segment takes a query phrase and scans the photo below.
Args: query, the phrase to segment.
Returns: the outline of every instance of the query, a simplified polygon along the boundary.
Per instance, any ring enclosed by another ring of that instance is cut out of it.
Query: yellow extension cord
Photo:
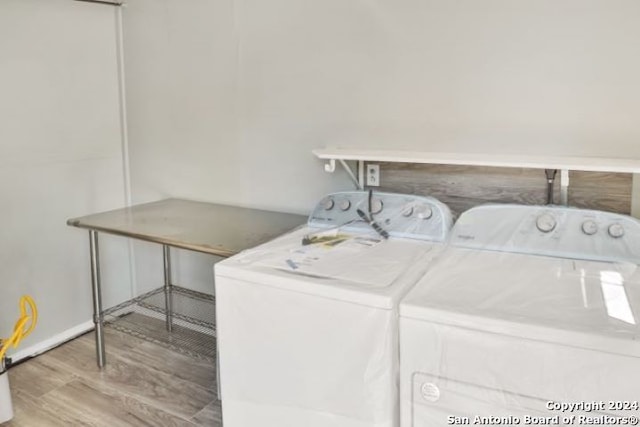
[[[20,316],[14,327],[13,333],[8,339],[0,339],[0,364],[10,347],[17,348],[21,341],[31,333],[36,326],[38,314],[36,304],[30,296],[26,295],[20,298]],[[29,321],[31,323],[26,327],[26,326]]]

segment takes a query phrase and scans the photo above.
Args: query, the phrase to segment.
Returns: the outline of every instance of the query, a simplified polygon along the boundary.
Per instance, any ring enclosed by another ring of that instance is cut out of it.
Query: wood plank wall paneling
[[[604,173],[582,172],[574,172],[570,175],[569,198],[569,205],[578,207],[595,209],[620,213],[629,215],[631,211],[633,174]]]
[[[477,167],[399,163],[380,163],[381,186],[372,188],[375,190],[434,196],[448,205],[456,215],[476,205],[487,203],[503,203],[546,204],[546,178],[543,170],[513,168]],[[629,214],[631,210],[632,174],[597,173],[593,172],[570,172],[569,205],[571,206]],[[555,184],[555,201],[559,204],[560,190],[559,183],[560,177],[558,172]]]

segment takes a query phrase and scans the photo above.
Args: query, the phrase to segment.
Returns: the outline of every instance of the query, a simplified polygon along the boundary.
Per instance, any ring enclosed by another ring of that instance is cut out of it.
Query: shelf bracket
[[[358,161],[358,173],[359,177],[357,179],[354,173],[350,166],[342,159],[338,159],[338,160],[345,170],[350,178],[359,190],[364,190],[364,161]],[[325,172],[331,173],[335,172],[336,168],[336,159],[328,159],[328,160],[324,167]]]
[[[327,163],[324,166],[324,168],[325,172],[330,173],[336,172],[335,171],[336,167],[336,163],[335,159],[329,159]]]
[[[363,190],[364,188],[363,184],[359,180],[355,175],[350,166],[344,160],[340,159],[339,160],[339,161],[349,176],[352,181],[356,186],[359,190]]]
[[[569,176],[569,169],[562,169],[560,175],[560,203],[565,206],[569,205],[568,204],[568,195],[569,181],[570,183]]]

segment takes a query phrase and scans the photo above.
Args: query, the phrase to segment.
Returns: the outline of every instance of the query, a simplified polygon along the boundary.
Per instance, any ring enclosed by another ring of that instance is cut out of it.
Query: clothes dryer
[[[345,192],[329,195],[320,201],[309,218],[308,225],[263,245],[216,264],[215,269],[216,302],[223,420],[225,427],[390,427],[399,425],[398,396],[398,341],[397,308],[399,300],[424,273],[447,239],[452,220],[449,208],[433,198],[386,193]]]
[[[452,231],[449,248],[400,303],[401,423],[403,427],[436,427],[455,424],[530,425],[565,425],[612,424],[602,422],[637,416],[640,396],[640,279],[640,223],[631,217],[603,212],[570,208],[502,205],[477,207],[462,214]],[[576,417],[572,422],[561,417]]]

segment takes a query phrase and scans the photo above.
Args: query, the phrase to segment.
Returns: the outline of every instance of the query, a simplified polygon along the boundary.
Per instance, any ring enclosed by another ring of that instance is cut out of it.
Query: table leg
[[[103,368],[106,363],[106,359],[104,339],[102,301],[100,275],[99,257],[98,234],[95,230],[89,230],[90,242],[90,253],[91,275],[93,302],[93,320],[95,327],[95,334],[96,348],[97,364],[99,368]]]
[[[171,287],[171,268],[170,251],[170,247],[166,245],[163,245],[163,255],[164,277],[165,308],[166,314],[166,328],[168,332],[172,332],[173,320],[173,307]]]

